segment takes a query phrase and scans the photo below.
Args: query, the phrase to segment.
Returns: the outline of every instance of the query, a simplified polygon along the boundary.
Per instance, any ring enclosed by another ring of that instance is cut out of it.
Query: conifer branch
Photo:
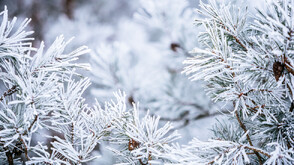
[[[31,132],[31,130],[35,123],[37,122],[38,118],[39,115],[35,115],[33,122],[32,122],[28,128],[28,131],[26,132]],[[25,135],[26,135],[26,133],[22,134]]]
[[[248,49],[240,40],[237,36],[233,35],[233,33],[229,30],[230,29],[226,27],[222,22],[217,22],[221,25],[219,26],[222,27],[228,34],[232,36],[237,43],[238,43],[247,53]]]
[[[235,115],[240,126],[244,131],[246,133],[246,137],[251,147],[252,146],[253,148],[253,144],[251,139],[248,133],[248,131],[245,125],[244,125],[239,117],[238,113],[239,112],[235,111]],[[262,159],[258,152],[255,150],[253,150],[259,161],[259,164],[262,165],[263,163],[262,164]]]
[[[15,85],[11,87],[11,88],[4,92],[0,98],[0,102],[3,101],[4,98],[11,95],[17,91],[18,91],[17,86]]]

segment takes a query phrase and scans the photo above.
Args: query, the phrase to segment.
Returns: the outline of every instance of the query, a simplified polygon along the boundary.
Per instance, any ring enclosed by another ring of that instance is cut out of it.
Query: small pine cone
[[[138,147],[140,143],[131,138],[129,141],[129,143],[128,147],[129,151],[131,151]]]
[[[134,103],[135,103],[133,96],[129,96],[128,99],[129,104],[132,105]]]
[[[182,47],[177,43],[171,43],[170,45],[170,49],[175,52],[177,52],[177,49]]]
[[[276,81],[278,81],[282,74],[284,69],[284,65],[280,62],[276,61],[277,62],[274,62],[273,66],[273,70]]]

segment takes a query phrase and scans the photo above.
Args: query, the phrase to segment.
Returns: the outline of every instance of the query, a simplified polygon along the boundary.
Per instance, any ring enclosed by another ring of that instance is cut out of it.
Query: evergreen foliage
[[[129,109],[126,106],[124,93],[118,92],[114,94],[116,101],[109,101],[102,106],[97,102],[92,108],[85,104],[85,100],[82,95],[90,84],[90,80],[77,73],[75,69],[89,69],[89,64],[74,63],[80,56],[89,52],[88,48],[84,46],[77,49],[70,53],[65,53],[64,50],[69,41],[65,42],[62,36],[58,37],[52,45],[44,52],[44,43],[38,49],[31,46],[31,42],[32,38],[27,38],[33,32],[25,32],[24,29],[30,20],[25,20],[16,31],[12,34],[16,18],[8,22],[8,12],[6,8],[1,14],[2,18],[2,23],[0,28],[1,40],[1,82],[5,87],[5,92],[1,95],[0,130],[0,136],[1,140],[0,147],[1,164],[83,164],[99,157],[91,154],[96,145],[104,139],[118,145],[120,149],[118,153],[121,158],[121,162],[142,163],[157,159],[164,150],[164,146],[180,137],[176,132],[169,134],[172,128],[169,122],[161,128],[158,125],[159,117],[147,115],[140,121],[137,105],[133,105],[133,108]],[[33,144],[33,136],[41,136],[46,139],[51,141],[50,146],[46,146],[43,141],[38,141],[37,144]],[[48,130],[59,133],[61,135],[40,135]]]
[[[216,101],[223,101],[233,103],[234,109],[230,112],[233,116],[231,123],[223,123],[215,127],[215,140],[205,143],[194,140],[187,150],[198,156],[195,159],[187,162],[217,164],[293,164],[293,142],[294,138],[293,133],[293,71],[293,43],[294,15],[293,10],[294,0],[268,1],[265,10],[258,9],[258,15],[251,17],[248,16],[248,11],[246,6],[241,8],[231,4],[220,4],[212,0],[207,4],[201,3],[199,12],[206,18],[195,21],[202,25],[206,31],[200,35],[200,43],[204,44],[204,49],[195,48],[191,52],[195,56],[184,61],[187,66],[183,72],[190,75],[192,80],[202,80],[206,81],[207,93]],[[236,129],[236,125],[240,126]]]
[[[16,17],[9,21],[6,7],[0,14],[2,21],[0,28],[0,82],[4,89],[0,98],[0,164],[84,164],[100,157],[93,152],[97,145],[105,141],[110,144],[107,148],[117,155],[117,164],[219,164],[223,165],[242,164],[290,165],[294,163],[294,66],[294,0],[272,0],[267,2],[265,10],[258,9],[258,15],[251,17],[245,4],[241,7],[228,3],[218,3],[214,0],[210,0],[207,4],[201,1],[198,12],[203,16],[195,22],[206,30],[199,35],[200,48],[194,48],[189,55],[186,51],[189,47],[183,41],[185,37],[178,35],[183,43],[170,43],[170,49],[175,52],[179,51],[186,56],[184,72],[194,81],[201,80],[205,82],[207,94],[216,102],[225,102],[233,105],[228,121],[220,121],[213,128],[214,137],[205,142],[195,138],[185,146],[174,142],[181,137],[170,123],[160,124],[160,116],[150,115],[148,110],[142,117],[139,104],[134,102],[132,93],[127,95],[119,90],[130,80],[120,77],[119,73],[129,74],[129,69],[136,60],[130,56],[129,50],[122,44],[118,44],[98,50],[99,57],[92,53],[94,68],[106,71],[96,76],[94,83],[103,88],[95,91],[101,96],[92,106],[87,105],[83,95],[91,83],[89,78],[83,76],[76,70],[90,70],[90,65],[76,62],[81,56],[90,52],[85,45],[67,54],[66,47],[70,41],[64,41],[63,36],[57,37],[53,44],[46,50],[43,41],[39,48],[34,48],[30,36],[33,32],[26,32],[25,29],[30,20],[26,19],[16,28]],[[177,98],[174,103],[161,108],[167,110],[179,105],[182,112],[198,104],[186,104],[180,100],[187,90],[193,87],[175,79],[180,75],[174,74],[171,79],[173,84],[186,91],[168,90],[167,98]],[[150,1],[145,3],[152,7],[135,16],[143,21],[153,21],[162,24],[160,15]],[[191,11],[176,10],[175,15],[190,18]],[[121,54],[112,59],[108,56],[114,53]],[[184,6],[188,4],[173,0],[176,4]],[[120,60],[126,56],[128,58],[126,65]],[[107,91],[116,90],[111,97]],[[180,28],[175,25],[175,32]],[[155,106],[162,105],[163,100]],[[203,114],[209,114],[209,109]],[[50,145],[45,145],[48,140]]]

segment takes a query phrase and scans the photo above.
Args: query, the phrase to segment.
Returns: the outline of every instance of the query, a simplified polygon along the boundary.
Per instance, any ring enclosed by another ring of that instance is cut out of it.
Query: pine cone
[[[177,49],[182,47],[177,43],[171,43],[170,48],[172,51],[177,52]]]
[[[280,63],[282,62],[275,61],[277,62],[274,62],[273,66],[273,70],[276,81],[278,81],[282,74],[284,69],[284,64]]]
[[[128,147],[129,151],[131,151],[138,147],[140,143],[131,138],[129,141],[129,143]]]

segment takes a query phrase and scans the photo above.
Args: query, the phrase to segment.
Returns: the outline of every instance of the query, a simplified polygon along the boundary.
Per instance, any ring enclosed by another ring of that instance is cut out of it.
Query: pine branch
[[[237,43],[238,43],[247,53],[248,49],[240,40],[237,36],[233,35],[233,33],[229,30],[230,29],[226,27],[222,22],[218,22],[223,29],[230,35],[234,38]]]
[[[24,146],[24,148],[23,149],[25,154],[26,160],[30,160],[29,156],[28,155],[28,148],[26,144],[21,135],[19,136],[20,140]]]
[[[242,93],[241,92],[238,96],[239,98],[244,95],[245,96],[246,96],[251,92],[266,92],[270,93],[274,91],[272,91],[267,89],[250,89],[249,91]]]
[[[243,129],[246,134],[247,132],[246,137],[251,147],[252,146],[253,148],[253,144],[250,137],[248,133],[248,131],[246,127],[242,122],[240,119],[238,114],[236,110],[235,113],[235,115],[241,128]],[[259,161],[259,164],[262,165],[263,163],[262,164],[262,159],[258,152],[256,151],[254,151],[254,152],[257,157]]]
[[[28,132],[30,132],[32,128],[38,119],[38,116],[40,115],[35,115],[35,117],[33,121],[30,125],[28,129]],[[25,132],[24,135],[26,134]]]
[[[16,133],[20,134],[19,135],[19,139],[24,147],[22,147],[23,151],[25,154],[26,160],[30,160],[29,156],[28,155],[28,148],[25,141],[19,131],[18,128],[14,128],[16,129]]]
[[[74,137],[75,135],[74,130],[75,132],[74,128],[75,130],[74,123],[73,121],[70,125],[70,130],[71,142],[73,146],[73,149],[75,144],[74,143]]]
[[[255,154],[255,156],[257,152],[259,155],[259,153],[268,157],[269,158],[272,156],[268,153],[260,149],[254,148],[255,147],[240,144],[238,147],[243,147],[252,151],[254,152],[252,153],[246,153],[249,154]],[[216,160],[220,158],[221,158],[222,155],[227,153],[230,152],[230,148],[226,150],[217,156]],[[215,160],[213,160],[209,162],[208,161],[207,165],[211,165],[215,163]]]
[[[265,104],[264,104],[260,106],[256,105],[255,107],[252,107],[247,104],[245,104],[246,108],[248,108],[251,112],[256,113],[259,111],[256,109],[263,108],[261,109],[265,108]],[[260,111],[262,112],[260,115],[261,115],[265,117],[264,114],[261,114],[263,113],[263,110]]]
[[[244,146],[244,147],[253,151],[254,151],[254,154],[259,153],[264,155],[268,157],[269,158],[272,156],[268,153],[260,149],[252,147],[253,146]]]
[[[15,84],[13,87],[9,89],[5,92],[3,94],[0,98],[0,102],[3,101],[4,98],[11,95],[17,91],[19,90]]]

